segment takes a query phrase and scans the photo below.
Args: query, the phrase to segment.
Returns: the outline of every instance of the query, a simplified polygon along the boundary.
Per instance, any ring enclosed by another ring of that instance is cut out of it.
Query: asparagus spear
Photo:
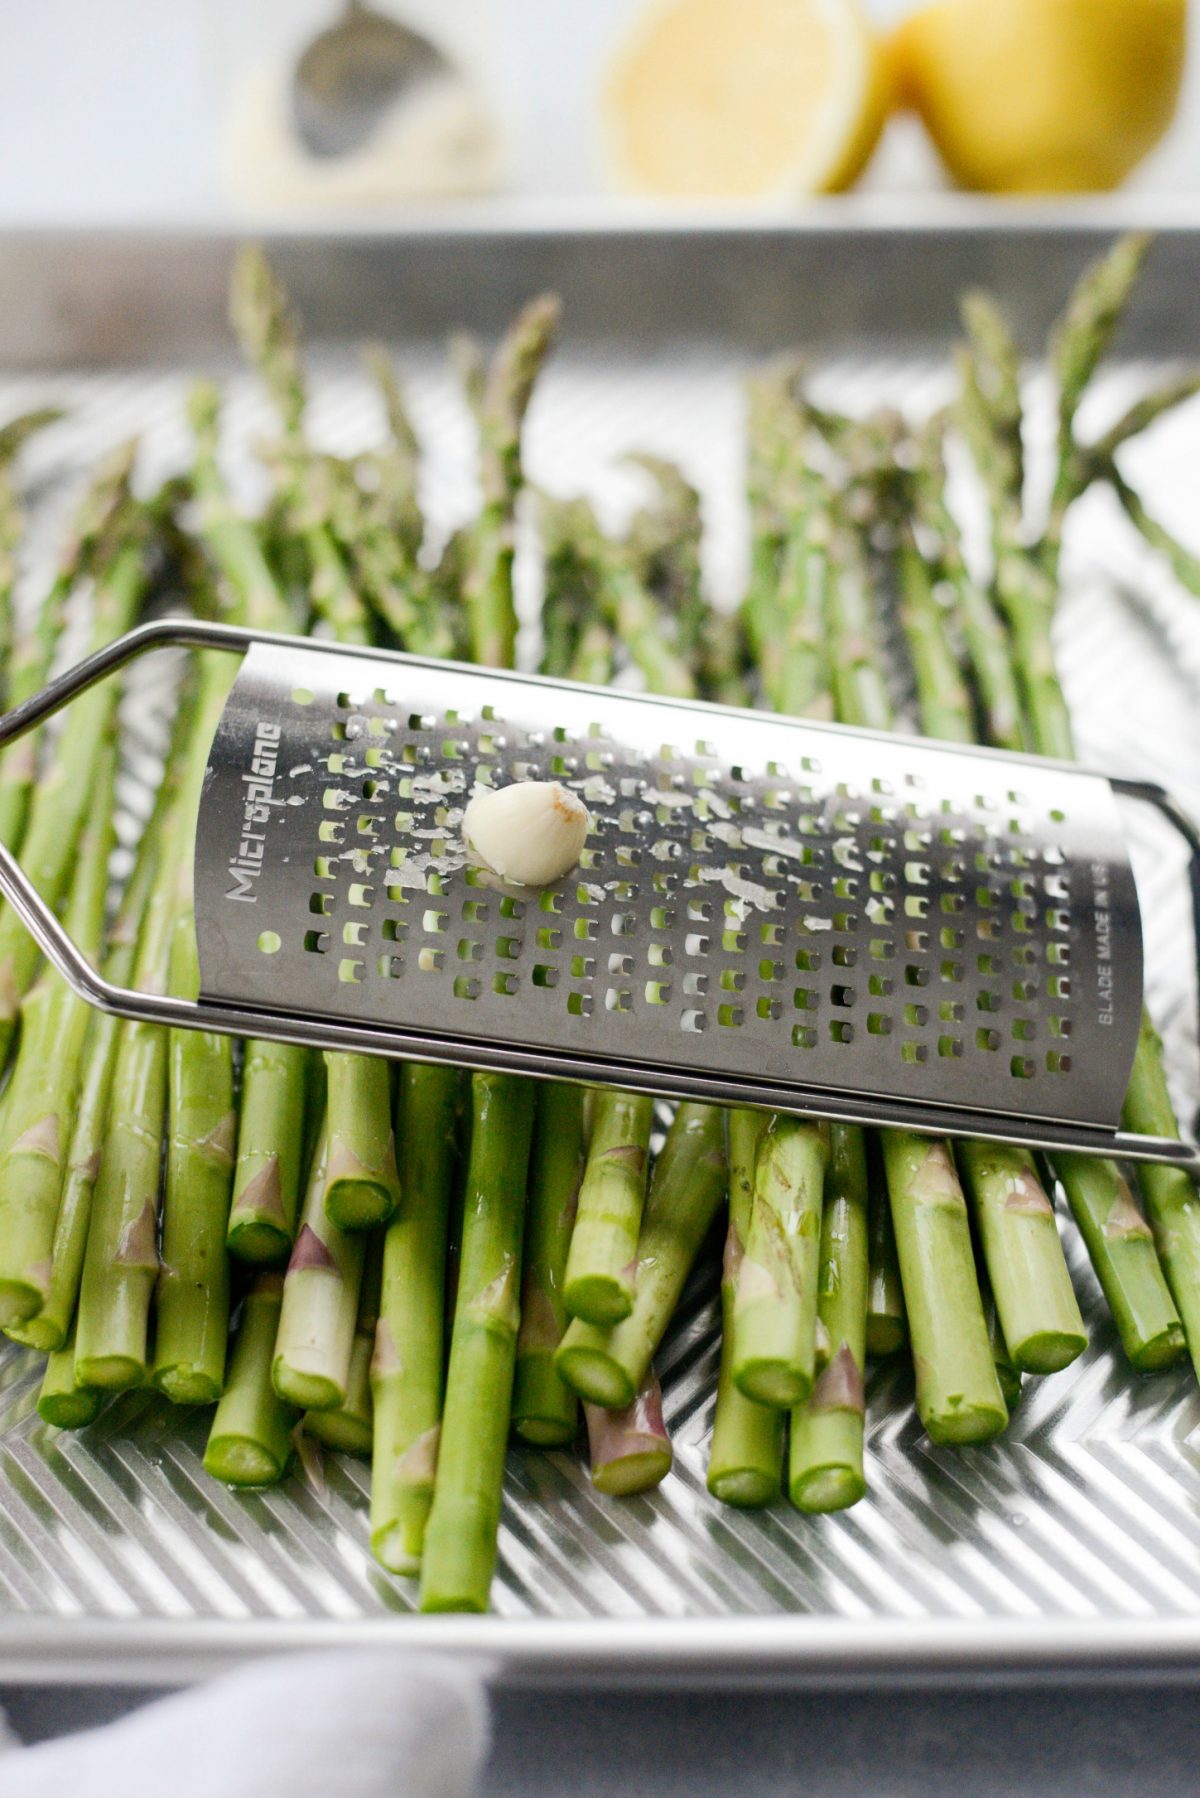
[[[1141,1213],[1119,1168],[1111,1161],[1079,1155],[1055,1154],[1049,1159],[1065,1193],[1116,1324],[1126,1356],[1138,1371],[1156,1370],[1177,1360],[1185,1345],[1183,1329],[1157,1257],[1150,1228]]]
[[[868,1272],[868,1173],[864,1134],[852,1126],[832,1125],[822,1220],[818,1306],[820,1319],[829,1335],[830,1353],[806,1404],[792,1412],[789,1466],[789,1497],[800,1510],[816,1512],[840,1510],[856,1503],[867,1489],[862,1467],[865,1414],[864,1377]]]
[[[1079,406],[1098,366],[1108,351],[1152,242],[1148,233],[1131,233],[1119,238],[1105,255],[1083,272],[1051,337],[1048,348],[1051,371],[1058,384],[1058,459],[1049,517],[1043,544],[1043,556],[1050,574],[1056,574],[1065,512],[1080,490],[1079,455],[1075,439],[1075,421]]]
[[[84,1428],[94,1422],[108,1395],[97,1389],[81,1385],[77,1380],[73,1339],[69,1338],[64,1344],[49,1355],[38,1400],[38,1414],[42,1421],[56,1428],[75,1429]]]
[[[661,1388],[652,1368],[631,1405],[616,1411],[590,1404],[585,1405],[592,1481],[597,1490],[608,1496],[626,1497],[649,1490],[659,1485],[670,1471],[674,1455],[663,1416]]]
[[[54,578],[31,626],[17,633],[3,662],[7,705],[12,709],[37,693],[46,683],[63,625],[66,602],[79,581],[91,572],[101,546],[111,547],[112,530],[121,513],[129,513],[129,481],[137,446],[130,441],[103,459],[73,517]],[[0,750],[0,841],[12,849],[20,848],[26,827],[37,764],[40,732],[35,730]]]
[[[299,1412],[276,1394],[272,1379],[272,1366],[283,1291],[283,1278],[276,1270],[257,1273],[243,1299],[225,1389],[216,1408],[204,1456],[204,1469],[214,1478],[231,1485],[251,1487],[275,1484],[284,1477],[293,1451],[293,1433]]]
[[[309,1175],[299,1230],[285,1276],[272,1376],[277,1394],[289,1403],[308,1410],[333,1409],[345,1403],[363,1269],[365,1238],[361,1232],[344,1232],[329,1217],[324,1198],[329,1146],[328,1120],[322,1128]]]
[[[521,446],[525,417],[537,376],[552,345],[559,318],[559,302],[547,294],[529,303],[518,316],[490,365],[479,401],[479,418],[483,504],[470,538],[470,552],[463,587],[470,622],[472,659],[491,667],[507,667],[513,664],[517,625],[512,586],[514,512],[522,483]]]
[[[434,1493],[421,1560],[420,1604],[424,1611],[485,1610],[495,1559],[515,1357],[524,1199],[534,1117],[534,1091],[529,1083],[507,1075],[475,1074],[472,1083],[472,1137],[466,1184],[458,1287]]]
[[[633,1403],[669,1323],[688,1274],[714,1220],[727,1188],[723,1113],[716,1107],[685,1103],[678,1108],[652,1176],[637,1253],[634,1305],[629,1317],[608,1329],[576,1320],[567,1329],[556,1362],[560,1375],[584,1400],[615,1410]]]
[[[211,1403],[220,1397],[224,1381],[230,1298],[229,1270],[225,1250],[234,1159],[236,1120],[229,1039],[209,1033],[174,1031],[170,1034],[168,1070],[169,1109],[160,1269],[156,1292],[154,1386],[176,1404]],[[170,986],[177,995],[194,999],[199,992],[199,968],[191,906],[186,903],[176,916],[170,952]],[[190,888],[190,870],[186,856],[182,864]]]
[[[906,1315],[889,1200],[877,1143],[873,1139],[867,1145],[870,1188],[868,1218],[868,1256],[869,1268],[866,1331],[866,1351],[877,1358],[894,1354],[906,1344],[908,1335]]]
[[[227,1251],[238,1260],[267,1265],[286,1263],[294,1239],[300,1190],[307,1053],[292,1046],[251,1040],[245,1053],[234,1188],[227,1235]]]
[[[1194,1367],[1200,1375],[1200,1202],[1193,1179],[1184,1169],[1166,1164],[1143,1164],[1136,1175],[1145,1203],[1162,1267],[1182,1321]],[[1122,1116],[1126,1128],[1137,1133],[1178,1137],[1178,1127],[1167,1088],[1161,1056],[1161,1042],[1148,1013],[1143,1013],[1138,1049]]]
[[[329,1449],[370,1457],[372,1448],[373,1420],[370,1371],[376,1336],[380,1304],[383,1248],[383,1233],[376,1232],[367,1237],[363,1273],[344,1401],[335,1408],[307,1412],[302,1423],[306,1434]]]
[[[1026,746],[1021,707],[1006,631],[987,591],[972,576],[964,560],[960,533],[944,498],[945,470],[943,450],[944,420],[938,417],[918,436],[913,478],[914,516],[935,541],[939,562],[953,593],[953,610],[966,648],[984,718],[986,739],[999,748],[1020,751]]]
[[[390,1074],[388,1063],[379,1058],[330,1053],[325,1058],[328,1073],[329,1149],[324,1202],[328,1216],[343,1230],[365,1229],[386,1222],[402,1201],[391,1119]]]
[[[109,1100],[122,1025],[116,1017],[91,1011],[82,1000],[77,1002],[88,1021],[83,1061],[83,1074],[55,1227],[47,1294],[38,1312],[22,1325],[10,1327],[9,1334],[26,1344],[50,1353],[64,1345],[74,1316],[87,1241],[92,1201],[108,1120]],[[156,879],[165,822],[176,800],[182,769],[181,747],[189,740],[192,714],[191,688],[187,688],[178,711],[172,744],[151,816],[143,831],[134,866],[109,937],[105,974],[114,984],[127,985],[133,976],[141,923]]]
[[[58,736],[51,761],[38,783],[22,840],[21,861],[25,873],[47,903],[58,904],[71,873],[80,831],[89,808],[91,776],[99,755],[111,733],[117,699],[115,682],[96,685],[73,702],[69,726]],[[144,512],[128,509],[115,527],[113,543],[96,578],[90,650],[100,650],[133,625],[147,592],[150,577],[149,552]],[[37,968],[39,953],[35,942],[10,907],[0,913],[0,1061],[6,1058],[14,1036],[20,1004]]]
[[[733,1317],[738,1275],[749,1230],[754,1196],[756,1158],[761,1138],[769,1120],[766,1113],[736,1109],[727,1114],[729,1189],[729,1221],[722,1270],[722,1340],[715,1413],[707,1479],[708,1490],[723,1503],[754,1509],[774,1502],[780,1493],[784,1414],[780,1408],[757,1404],[738,1389],[733,1377],[734,1338]]]
[[[829,1127],[781,1115],[773,1119],[758,1148],[753,1206],[733,1298],[732,1376],[740,1392],[755,1402],[787,1408],[803,1403],[813,1386],[822,1192],[829,1151]]]
[[[639,1232],[645,1197],[654,1102],[650,1097],[601,1088],[596,1092],[588,1153],[565,1270],[563,1296],[570,1315],[601,1325],[618,1322],[632,1311]]]
[[[434,1486],[441,1408],[443,1361],[443,1316],[448,1217],[456,1155],[456,1125],[461,1080],[453,1068],[407,1063],[401,1067],[398,1107],[398,1134],[405,1173],[405,1203],[389,1225],[385,1236],[379,1321],[370,1372],[374,1412],[370,1542],[375,1556],[393,1573],[417,1571]]]
[[[946,619],[935,593],[934,575],[910,532],[904,533],[898,551],[901,602],[899,614],[915,679],[923,733],[934,739],[964,743],[974,742],[976,733],[972,703],[956,657],[946,637]]]
[[[0,1323],[7,1327],[28,1321],[43,1305],[49,1290],[56,1221],[90,1011],[56,973],[46,970],[22,1006],[22,1045],[6,1095],[0,1143]],[[96,960],[103,936],[109,860],[114,841],[112,803],[116,761],[115,747],[110,742],[101,751],[95,777],[92,814],[81,839],[66,921],[68,931],[88,958]]]
[[[526,1217],[522,1288],[512,1411],[514,1432],[525,1440],[543,1446],[563,1445],[574,1439],[578,1418],[577,1398],[559,1377],[553,1361],[569,1320],[563,1287],[584,1165],[583,1088],[544,1082],[539,1088]]]
[[[913,1133],[890,1131],[883,1134],[882,1143],[917,1379],[917,1408],[928,1433],[935,1442],[977,1442],[1003,1430],[1008,1415],[999,1386],[979,1294],[965,1200],[946,1145]]]
[[[1044,1374],[1057,1371],[1078,1357],[1087,1344],[1087,1336],[1061,1248],[1051,1203],[1039,1181],[1032,1155],[1020,1148],[973,1141],[958,1145],[958,1164],[972,1201],[983,1253],[1009,1358],[1018,1370]]]
[[[1022,1373],[1013,1361],[1006,1343],[994,1296],[988,1279],[986,1265],[978,1260],[976,1268],[988,1337],[998,1380],[1006,1407],[1010,1415],[1020,1401],[1022,1390]]]

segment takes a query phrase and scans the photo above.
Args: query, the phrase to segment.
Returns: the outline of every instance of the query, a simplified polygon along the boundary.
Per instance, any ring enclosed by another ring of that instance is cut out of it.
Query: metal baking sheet
[[[806,1519],[785,1506],[749,1515],[716,1506],[703,1487],[718,1357],[713,1279],[694,1280],[659,1360],[676,1469],[658,1493],[622,1502],[599,1498],[574,1455],[512,1451],[492,1618],[414,1618],[414,1588],[376,1567],[367,1547],[365,1466],[329,1456],[320,1480],[296,1476],[278,1490],[238,1496],[208,1480],[199,1466],[207,1419],[140,1394],[120,1397],[87,1433],[54,1433],[36,1419],[37,1358],[12,1347],[0,1355],[0,1666],[11,1677],[183,1678],[244,1653],[375,1635],[469,1651],[513,1676],[854,1678],[874,1674],[959,1677],[1044,1670],[1200,1672],[1200,1392],[1188,1370],[1138,1378],[1124,1366],[1072,1226],[1063,1231],[1093,1344],[1068,1372],[1028,1385],[1007,1435],[970,1452],[933,1448],[916,1422],[906,1375],[879,1368],[869,1384],[870,1497],[843,1517]],[[562,492],[586,487],[614,523],[640,495],[636,476],[617,461],[631,447],[677,456],[705,493],[709,580],[720,600],[736,601],[745,565],[739,378],[761,345],[757,328],[700,337],[684,304],[673,340],[661,316],[650,344],[568,334],[535,402],[528,447],[531,476]],[[1071,519],[1059,649],[1084,756],[1112,770],[1163,781],[1200,812],[1200,611],[1129,529],[1107,494],[1093,494]],[[38,496],[30,584],[38,586],[69,494],[102,449],[138,430],[148,481],[187,459],[182,396],[197,351],[184,328],[175,367],[138,366],[130,322],[104,312],[87,243],[54,246],[56,317],[69,320],[50,369],[0,376],[0,418],[55,397],[71,414],[34,444],[28,464]],[[1190,1119],[1199,1094],[1187,898],[1173,841],[1137,808],[1128,815],[1147,933],[1147,993],[1167,1043],[1175,1100]],[[436,532],[472,511],[471,429],[440,350],[392,331],[428,454],[423,499]],[[879,336],[865,351],[818,360],[818,391],[854,411],[884,400],[924,412],[946,396],[946,357]],[[1165,518],[1194,540],[1194,470],[1200,457],[1200,405],[1194,404],[1137,449],[1130,466]],[[341,343],[313,355],[313,437],[333,450],[351,449],[381,427],[375,403]],[[166,693],[143,686],[124,708],[132,746],[122,790],[126,841],[144,811]],[[260,395],[239,375],[229,389],[229,468],[248,506],[263,493],[249,447],[270,430]],[[1098,428],[1164,368],[1164,356],[1120,363],[1095,397]],[[326,293],[346,245],[307,244],[307,288]],[[837,244],[837,263],[872,281],[871,237],[849,232]],[[1035,374],[1028,394],[1043,462],[1052,439],[1049,396]],[[1064,281],[1093,245],[1074,233],[1052,241]],[[423,302],[449,327],[468,311],[453,284]],[[981,243],[964,283],[1007,264],[1001,239]],[[533,607],[537,571],[526,540],[518,557],[523,605]],[[774,347],[806,338],[800,309]],[[620,241],[596,241],[593,254],[620,260]],[[60,351],[71,347],[93,367],[66,367]],[[145,283],[165,265],[146,247]],[[908,272],[924,279],[919,239]]]

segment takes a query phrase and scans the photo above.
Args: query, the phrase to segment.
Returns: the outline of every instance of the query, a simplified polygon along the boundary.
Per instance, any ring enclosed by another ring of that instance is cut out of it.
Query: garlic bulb
[[[474,854],[498,875],[517,884],[542,887],[572,872],[579,860],[591,821],[586,807],[575,794],[557,782],[523,781],[501,788],[478,789],[468,804],[463,819],[463,837]]]

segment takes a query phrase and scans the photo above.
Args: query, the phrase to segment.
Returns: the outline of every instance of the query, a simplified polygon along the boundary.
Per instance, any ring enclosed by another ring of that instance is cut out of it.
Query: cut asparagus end
[[[1019,1342],[1009,1344],[1009,1354],[1015,1369],[1036,1374],[1050,1374],[1061,1370],[1074,1362],[1087,1346],[1087,1334],[1057,1330],[1045,1330],[1032,1334]]]
[[[385,1223],[395,1210],[394,1195],[381,1185],[365,1180],[342,1179],[328,1186],[325,1198],[326,1216],[342,1230],[366,1230]]]
[[[209,1475],[225,1484],[241,1487],[265,1486],[277,1483],[284,1477],[290,1455],[282,1462],[268,1451],[260,1441],[239,1435],[210,1436],[203,1459],[203,1466]]]
[[[791,1484],[789,1495],[792,1505],[805,1513],[820,1514],[831,1513],[851,1507],[866,1494],[866,1482],[861,1471],[843,1464],[824,1467],[813,1467]]]
[[[561,1416],[543,1416],[526,1415],[513,1419],[513,1429],[518,1438],[532,1446],[546,1448],[568,1446],[574,1440],[577,1426],[573,1418],[569,1420]]]
[[[44,1317],[38,1314],[21,1323],[5,1326],[5,1332],[10,1339],[22,1345],[49,1354],[61,1348],[66,1340],[67,1333],[59,1320]]]
[[[804,1403],[812,1389],[812,1377],[795,1364],[776,1360],[757,1359],[749,1361],[738,1368],[735,1379],[738,1390],[751,1401],[775,1409],[790,1409]]]
[[[574,1440],[578,1424],[578,1403],[575,1393],[564,1383],[555,1366],[555,1350],[551,1348],[522,1351],[518,1348],[511,1426],[518,1437],[531,1444],[542,1447],[565,1446]]]
[[[621,1322],[631,1314],[633,1303],[632,1280],[627,1282],[611,1276],[592,1274],[576,1278],[568,1282],[564,1289],[564,1302],[571,1315],[600,1327],[609,1327]]]
[[[980,1402],[966,1403],[960,1398],[950,1397],[942,1400],[941,1406],[935,1411],[922,1412],[921,1420],[931,1440],[938,1445],[966,1445],[989,1440],[1003,1431],[1008,1421],[1008,1411],[1002,1401],[996,1403]]]
[[[147,1370],[145,1362],[126,1355],[104,1355],[76,1361],[77,1379],[81,1385],[110,1391],[127,1390],[141,1386],[146,1378]]]
[[[908,1339],[906,1320],[900,1316],[876,1313],[868,1315],[866,1330],[866,1349],[869,1356],[878,1359],[886,1358],[904,1347]]]
[[[671,1470],[672,1454],[670,1447],[656,1446],[597,1465],[592,1470],[592,1482],[597,1490],[607,1496],[621,1497],[634,1495],[657,1487]]]
[[[6,1330],[23,1325],[36,1314],[41,1307],[45,1297],[44,1291],[29,1281],[9,1278],[0,1280],[0,1327]]]
[[[605,1350],[586,1345],[563,1344],[556,1357],[556,1367],[563,1380],[583,1399],[608,1409],[620,1409],[632,1403],[636,1395],[636,1388],[627,1371]]]
[[[43,1422],[56,1428],[70,1430],[85,1428],[95,1421],[108,1395],[93,1389],[78,1389],[69,1393],[43,1394],[39,1399],[37,1408],[39,1416]]]
[[[1155,1372],[1170,1366],[1185,1352],[1186,1341],[1182,1327],[1179,1323],[1171,1323],[1154,1336],[1142,1340],[1135,1349],[1126,1343],[1126,1353],[1131,1365],[1139,1372]]]
[[[231,1223],[227,1238],[227,1247],[230,1255],[239,1260],[259,1266],[285,1266],[291,1253],[292,1239],[289,1233],[277,1224],[266,1220],[253,1218]]]
[[[741,1509],[759,1509],[771,1505],[780,1497],[781,1477],[773,1478],[758,1468],[725,1470],[715,1474],[710,1470],[707,1483],[710,1494],[726,1505]]]
[[[155,1370],[152,1379],[153,1386],[172,1403],[179,1405],[214,1405],[221,1396],[222,1386],[211,1374],[200,1369],[183,1365],[176,1365]]]
[[[272,1370],[272,1383],[278,1396],[299,1409],[317,1411],[334,1409],[344,1403],[345,1389],[326,1374],[306,1371],[293,1360],[288,1361],[276,1356]]]
[[[372,1534],[371,1543],[373,1556],[385,1570],[397,1575],[414,1576],[419,1573],[421,1564],[420,1548],[423,1535],[423,1522],[420,1530],[415,1530],[407,1523],[400,1521],[386,1526]]]
[[[370,1420],[338,1410],[319,1410],[307,1413],[304,1422],[305,1432],[326,1447],[335,1451],[370,1457],[372,1443],[372,1428]]]

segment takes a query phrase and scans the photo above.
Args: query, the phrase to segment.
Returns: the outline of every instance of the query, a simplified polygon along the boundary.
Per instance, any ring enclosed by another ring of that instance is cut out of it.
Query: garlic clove
[[[466,808],[461,826],[467,847],[498,876],[521,885],[544,886],[564,877],[578,865],[590,824],[589,812],[577,795],[557,782],[522,781],[500,788],[477,789]]]

